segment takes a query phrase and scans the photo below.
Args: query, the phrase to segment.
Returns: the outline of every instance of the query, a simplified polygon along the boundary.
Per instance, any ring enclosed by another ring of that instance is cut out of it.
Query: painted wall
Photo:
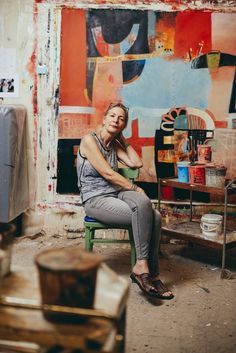
[[[16,59],[14,69],[19,78],[19,96],[4,98],[3,104],[23,104],[27,107],[29,136],[28,147],[29,159],[33,165],[30,170],[31,174],[31,191],[36,207],[25,221],[26,228],[33,232],[48,227],[60,232],[69,228],[81,228],[83,211],[80,206],[76,206],[79,200],[78,195],[66,195],[57,193],[58,162],[58,147],[75,151],[81,137],[101,121],[101,110],[111,100],[121,100],[130,107],[130,120],[126,135],[134,145],[144,160],[144,167],[140,179],[147,181],[154,181],[156,177],[154,163],[154,138],[163,118],[171,109],[182,106],[190,113],[193,107],[208,114],[217,129],[225,135],[224,146],[227,151],[235,149],[236,141],[235,130],[229,129],[232,118],[230,114],[235,114],[235,96],[236,6],[229,1],[210,2],[212,1],[115,1],[1,0],[0,5],[0,48],[12,49]],[[229,158],[229,154],[219,152],[218,143],[216,139],[215,156],[227,163],[231,174],[235,174],[236,166]],[[208,67],[207,54],[213,50],[220,51],[220,63],[211,68]],[[73,168],[74,158],[71,162]]]
[[[114,9],[92,10],[64,8],[62,12],[61,63],[60,89],[59,140],[62,150],[79,144],[79,139],[85,134],[92,131],[101,121],[102,113],[111,101],[121,101],[129,107],[130,120],[126,131],[126,136],[143,159],[144,167],[141,171],[140,180],[148,182],[156,181],[156,171],[166,168],[166,176],[170,167],[166,164],[160,164],[155,168],[154,138],[162,123],[163,130],[170,132],[170,122],[176,112],[175,108],[180,107],[183,115],[192,120],[192,127],[206,129],[227,128],[233,116],[235,117],[235,97],[236,93],[235,76],[236,54],[236,14],[192,10],[167,12],[163,11]],[[163,143],[161,152],[169,152],[170,139]],[[236,171],[228,162],[228,177],[235,175]],[[215,162],[226,162],[216,154]],[[69,186],[63,189],[63,184],[58,192],[67,192]],[[66,176],[63,172],[58,178],[65,180]],[[72,175],[68,175],[67,179],[71,183]],[[69,169],[63,164],[62,170]],[[158,132],[155,137],[158,141]]]

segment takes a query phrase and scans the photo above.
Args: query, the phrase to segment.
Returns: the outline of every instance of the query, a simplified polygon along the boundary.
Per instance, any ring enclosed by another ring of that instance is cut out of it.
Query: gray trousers
[[[121,191],[116,195],[105,195],[93,197],[85,202],[84,207],[86,215],[108,224],[127,225],[131,225],[132,227],[136,251],[136,255],[138,260],[144,259],[148,260],[150,275],[155,276],[159,274],[159,266],[158,255],[161,230],[161,217],[159,212],[153,209],[149,198],[144,194],[133,191]]]

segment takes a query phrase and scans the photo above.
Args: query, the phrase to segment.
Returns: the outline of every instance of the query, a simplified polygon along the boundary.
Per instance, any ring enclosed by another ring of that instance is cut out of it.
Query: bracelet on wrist
[[[124,144],[125,149],[126,149],[130,146],[130,142],[129,144],[128,142]]]
[[[130,191],[131,190],[132,191],[136,191],[138,187],[136,184],[132,184]]]

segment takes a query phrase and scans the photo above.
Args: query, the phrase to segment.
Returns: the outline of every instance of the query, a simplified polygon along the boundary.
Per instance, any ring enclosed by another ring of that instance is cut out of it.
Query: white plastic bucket
[[[201,221],[200,226],[202,230],[202,234],[208,239],[211,239],[216,237],[222,233],[222,222],[223,218],[221,215],[215,214],[206,214],[201,217]]]

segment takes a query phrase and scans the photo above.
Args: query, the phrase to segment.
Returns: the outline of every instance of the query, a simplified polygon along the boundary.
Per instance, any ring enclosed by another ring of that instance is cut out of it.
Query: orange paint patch
[[[86,61],[87,57],[86,48],[86,12],[82,10],[64,8],[62,12],[61,41],[61,65],[60,88],[60,93],[61,105],[70,106],[77,105],[84,106],[88,106],[88,102],[86,98]]]
[[[29,72],[32,77],[34,77],[34,76],[36,72],[36,55],[34,51],[31,55],[30,59],[26,67],[27,71]]]
[[[122,62],[104,62],[106,63],[97,62],[94,78],[93,91],[93,98],[92,96],[93,105],[96,109],[96,117],[98,122],[101,122],[102,116],[104,111],[111,102],[115,101],[120,100],[120,91],[123,86],[123,81]]]
[[[155,46],[157,51],[161,51],[166,52],[175,50],[174,49],[175,29],[175,16],[177,16],[173,13],[161,13],[156,25],[156,35]]]
[[[235,67],[221,67],[215,70],[209,70],[211,77],[212,85],[209,93],[208,104],[208,109],[214,114],[215,118],[215,124],[218,123],[223,122],[227,125],[226,119],[228,118],[229,110],[230,99],[232,92],[232,88],[234,77],[235,71]]]

